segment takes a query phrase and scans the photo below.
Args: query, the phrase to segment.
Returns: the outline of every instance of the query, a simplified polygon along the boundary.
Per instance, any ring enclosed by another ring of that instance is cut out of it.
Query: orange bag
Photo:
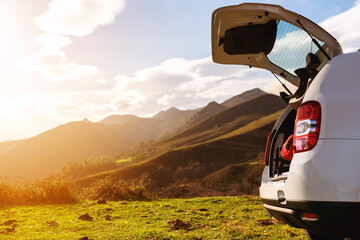
[[[281,154],[282,158],[290,162],[292,162],[291,161],[293,157],[293,134],[289,136],[287,140],[283,145],[281,152]]]

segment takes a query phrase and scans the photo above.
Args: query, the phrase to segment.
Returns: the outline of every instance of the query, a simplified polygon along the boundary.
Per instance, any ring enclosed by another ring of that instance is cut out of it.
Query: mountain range
[[[190,110],[180,110],[174,107],[160,112],[151,118],[142,118],[132,115],[112,115],[98,122],[91,122],[87,120],[72,122],[62,125],[28,139],[15,142],[0,143],[0,176],[9,177],[41,178],[53,173],[59,172],[63,167],[71,163],[100,155],[104,155],[116,157],[123,156],[136,160],[126,166],[107,173],[99,173],[98,177],[105,176],[111,174],[120,178],[133,179],[146,175],[152,179],[149,187],[158,189],[176,184],[192,183],[196,181],[210,186],[214,183],[215,179],[234,168],[242,168],[236,164],[247,164],[251,160],[255,160],[263,151],[264,143],[273,123],[280,112],[286,105],[279,97],[266,93],[259,89],[254,89],[233,97],[220,104],[215,102],[211,102],[202,108]],[[144,143],[146,147],[135,149],[139,143]],[[90,177],[78,181],[84,183],[89,182]]]
[[[164,197],[189,197],[198,196],[199,192],[209,193],[215,190],[225,192],[234,191],[234,186],[239,190],[235,193],[254,193],[258,186],[263,165],[264,149],[267,136],[286,104],[281,98],[270,94],[264,94],[234,106],[214,115],[171,137],[160,141],[147,149],[142,150],[148,152],[156,148],[163,150],[155,151],[141,161],[115,170],[76,180],[79,185],[86,186],[97,180],[107,176],[134,181],[141,179],[150,179],[148,188]]]

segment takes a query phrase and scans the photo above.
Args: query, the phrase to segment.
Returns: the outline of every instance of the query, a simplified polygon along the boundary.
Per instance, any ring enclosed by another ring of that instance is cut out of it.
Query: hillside
[[[136,163],[137,162],[147,159],[164,152],[177,148],[202,143],[219,137],[229,133],[235,130],[243,127],[252,122],[272,113],[285,108],[286,105],[281,98],[271,94],[267,94],[255,98],[228,109],[226,109],[196,124],[180,133],[176,134],[169,138],[160,141],[154,144],[142,144],[123,154],[121,157],[132,157]]]
[[[157,188],[166,187],[172,184],[181,184],[190,183],[203,178],[210,174],[231,164],[250,161],[256,159],[258,155],[263,152],[266,141],[264,137],[270,132],[274,122],[271,122],[259,128],[249,132],[226,139],[222,139],[193,146],[176,149],[161,155],[143,163],[125,168],[116,173],[124,179],[129,179],[136,178],[142,175],[147,175],[151,180],[151,187]]]
[[[197,186],[198,191],[206,191],[200,189],[210,189],[227,194],[231,192],[252,194],[257,192],[263,165],[263,155],[267,137],[280,113],[286,105],[281,98],[270,94],[265,94],[228,109],[224,110],[198,123],[186,130],[168,139],[147,148],[143,148],[144,152],[151,153],[147,160],[139,161],[120,169],[86,178],[80,179],[76,181],[78,185],[83,186],[110,175],[114,178],[126,179],[130,181],[143,179],[151,179],[147,188],[165,197],[184,197],[184,186]],[[157,156],[155,149],[160,149]]]
[[[242,127],[255,120],[285,108],[286,105],[280,97],[270,94],[265,94],[227,109],[204,120],[167,140],[167,143],[171,143],[177,147],[194,144],[210,140],[219,136],[230,132],[241,127]]]
[[[256,193],[260,180],[260,174],[263,168],[263,154],[267,136],[281,111],[276,112],[256,120],[248,124],[229,133],[212,140],[194,145],[178,148],[159,155],[142,162],[131,165],[118,170],[90,177],[77,180],[76,183],[80,186],[85,186],[92,183],[97,179],[101,179],[109,175],[116,179],[136,180],[143,179],[151,179],[147,188],[165,197],[184,197],[184,184],[191,189],[191,186],[197,186],[196,191],[201,192],[203,188],[225,193],[232,192],[236,194],[244,193],[249,194]],[[242,170],[235,173],[233,169]],[[215,186],[214,183],[222,183]]]
[[[25,141],[26,140],[15,140],[11,141],[5,141],[0,143],[0,156],[5,154],[9,152],[12,149],[18,145]]]
[[[199,111],[199,109],[191,110],[180,110],[174,107],[173,107],[165,111],[162,111],[153,116],[153,120],[154,119],[159,121],[159,126],[161,130],[161,137],[165,137],[169,136],[178,132],[178,126],[182,126],[184,122],[190,118]]]
[[[179,126],[174,132],[180,132],[194,125],[199,122],[203,121],[203,120],[220,112],[226,109],[226,107],[217,103],[213,101],[206,106],[200,109],[190,117],[186,120],[186,122]]]
[[[267,93],[258,88],[254,88],[256,89],[249,90],[242,93],[231,98],[227,100],[220,104],[228,108],[230,108],[237,105],[242,103],[246,101],[257,97],[263,95]]]
[[[81,121],[77,122],[72,122],[62,125],[29,139],[14,147],[6,154],[0,157],[0,174],[3,176],[18,176],[30,178],[37,177],[44,177],[53,172],[57,172],[68,163],[78,160],[82,160],[92,156],[103,155],[115,155],[127,149],[139,141],[146,141],[158,137],[157,125],[151,124],[143,124],[143,121],[128,123],[126,125],[116,124],[93,123],[88,121]]]
[[[225,101],[221,104],[213,101],[203,107],[197,109],[191,110],[180,110],[173,107],[165,111],[161,111],[153,117],[155,119],[163,121],[160,126],[163,131],[164,132],[160,135],[164,138],[171,136],[183,131],[204,120],[224,110],[240,104],[246,101],[257,97],[267,93],[258,88],[246,91],[229,99]]]
[[[113,156],[116,164],[110,164],[114,170],[107,173],[85,172],[81,176],[95,173],[97,178],[111,174],[119,178],[139,180],[142,176],[151,179],[151,183],[148,187],[157,191],[163,187],[177,186],[183,184],[197,184],[201,182],[205,185],[218,180],[220,175],[210,175],[227,167],[254,161],[262,154],[267,135],[274,122],[279,111],[285,107],[285,103],[278,97],[270,94],[264,94],[229,108],[215,102],[210,102],[207,106],[194,110],[181,110],[173,108],[160,112],[152,118],[142,118],[132,115],[111,115],[98,122],[93,122],[86,120],[64,124],[29,139],[10,144],[8,148],[4,147],[4,153],[0,158],[0,176],[13,177],[19,177],[28,179],[45,177],[51,173],[56,173],[64,167],[77,161],[101,155]],[[169,138],[163,138],[170,132],[175,131],[170,129],[176,125],[185,127],[187,123],[189,127]],[[251,96],[248,92],[235,96]],[[91,163],[87,162],[87,169],[91,169]],[[255,95],[261,93],[255,89]],[[93,179],[89,176],[83,179]],[[254,185],[253,179],[248,179]]]
[[[144,126],[144,128],[149,128],[154,127],[158,125],[160,121],[152,118],[141,118],[137,116],[133,115],[110,115],[99,122],[99,123],[103,123],[109,125],[123,125],[138,126]]]

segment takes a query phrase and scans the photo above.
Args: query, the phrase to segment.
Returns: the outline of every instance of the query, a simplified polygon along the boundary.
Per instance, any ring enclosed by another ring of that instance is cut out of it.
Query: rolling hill
[[[19,176],[29,178],[34,178],[44,177],[52,173],[57,172],[68,163],[78,160],[82,160],[89,157],[100,155],[105,155],[114,156],[130,147],[140,141],[147,141],[158,137],[159,129],[157,125],[153,123],[151,118],[150,121],[131,116],[132,120],[125,124],[106,124],[101,122],[95,123],[88,121],[84,121],[72,122],[62,125],[26,140],[14,147],[4,155],[0,157],[0,176]],[[108,123],[115,118],[102,120]],[[134,118],[140,121],[133,121]]]
[[[132,115],[111,115],[98,122],[91,122],[87,120],[67,123],[28,139],[4,147],[4,153],[0,158],[0,176],[6,177],[41,178],[57,172],[70,163],[99,155],[117,156],[121,153],[125,153],[125,159],[130,159],[127,164],[118,165],[118,169],[77,180],[80,185],[90,183],[97,179],[110,175],[128,180],[151,179],[151,183],[147,187],[158,192],[172,187],[184,184],[199,184],[213,188],[213,183],[229,179],[223,176],[235,172],[231,169],[240,169],[258,166],[250,163],[259,159],[259,155],[263,154],[264,143],[267,135],[280,111],[286,105],[279,97],[269,94],[264,94],[259,88],[234,97],[227,102],[227,106],[239,102],[240,103],[230,108],[218,103],[212,102],[202,108],[191,110],[181,110],[173,108],[158,113],[152,118],[142,118]],[[253,186],[255,180],[247,175],[243,175],[246,182]],[[223,190],[229,189],[229,185],[222,183]],[[256,96],[248,100],[243,100],[252,95]],[[180,126],[184,127],[183,131],[178,132]],[[134,146],[138,146],[132,151],[127,151]]]
[[[25,141],[26,140],[13,140],[9,141],[5,141],[0,143],[0,156],[5,154],[9,152],[12,149],[18,145]]]
[[[260,174],[263,168],[263,154],[267,136],[281,112],[281,110],[270,115],[257,120],[252,124],[236,130],[237,134],[229,134],[228,137],[221,137],[207,142],[175,149],[159,155],[142,162],[131,165],[120,169],[90,177],[80,179],[75,182],[80,186],[87,186],[97,180],[111,175],[114,179],[125,179],[131,181],[136,181],[140,179],[148,179],[151,183],[147,186],[150,191],[159,193],[163,197],[170,197],[183,196],[178,191],[183,188],[184,184],[191,186],[202,184],[201,188],[208,188],[220,191],[228,191],[232,184],[237,184],[238,193],[245,193],[250,194],[257,190],[260,179]]]
[[[210,117],[191,127],[182,132],[181,132],[167,140],[168,143],[171,142],[177,147],[194,144],[210,140],[219,136],[230,132],[244,126],[253,121],[270,114],[285,108],[286,105],[281,98],[271,94],[265,94],[234,106]]]
[[[246,91],[227,100],[220,104],[228,108],[230,108],[246,101],[265,94],[267,93],[258,88],[254,88],[256,89],[253,89]]]
[[[175,133],[181,132],[182,131],[209,117],[214,115],[226,109],[226,107],[213,101],[206,106],[200,109],[185,121],[186,122],[182,124],[173,131]]]
[[[153,119],[158,120],[161,131],[161,137],[165,138],[169,136],[178,132],[177,128],[183,124],[186,120],[190,118],[199,111],[199,109],[191,110],[180,110],[174,107],[173,107],[165,111],[162,111],[153,116]]]
[[[77,180],[78,185],[87,185],[100,178],[108,176],[134,181],[141,179],[149,179],[150,183],[147,187],[152,191],[159,193],[161,196],[170,197],[183,196],[178,192],[186,186],[197,186],[197,188],[205,188],[223,192],[236,188],[237,193],[256,193],[260,179],[260,175],[263,168],[263,155],[266,139],[280,113],[286,104],[277,96],[267,94],[255,98],[214,115],[204,120],[171,138],[158,143],[157,147],[161,148],[161,145],[171,145],[173,149],[149,158],[145,160],[120,169],[90,177]]]
[[[213,101],[201,108],[196,109],[192,110],[180,110],[173,107],[165,111],[161,111],[152,118],[162,121],[161,125],[161,129],[163,129],[162,137],[165,138],[169,137],[187,129],[200,122],[224,110],[240,104],[246,101],[258,97],[267,93],[258,88],[246,91],[229,99],[225,101],[221,104]]]

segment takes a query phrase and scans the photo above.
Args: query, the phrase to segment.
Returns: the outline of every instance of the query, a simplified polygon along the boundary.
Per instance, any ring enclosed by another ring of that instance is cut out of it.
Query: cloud
[[[47,48],[54,49],[59,49],[63,47],[72,43],[72,42],[69,38],[62,36],[60,36],[55,34],[47,33],[43,33],[35,38],[34,41],[39,44]]]
[[[338,40],[342,47],[345,52],[350,52],[358,50],[360,47],[360,32],[355,28],[360,25],[360,2],[359,0],[355,2],[355,6],[348,10],[344,12],[329,18],[324,21],[320,24],[323,28],[334,36]]]
[[[117,83],[114,89],[117,96],[121,96],[121,99],[117,99],[115,106],[118,112],[129,112],[137,114],[144,115],[162,110],[170,106],[174,106],[183,109],[197,108],[202,106],[213,100],[221,102],[234,95],[240,94],[244,91],[257,87],[263,88],[272,83],[274,77],[269,74],[264,70],[256,69],[250,69],[245,66],[232,66],[220,65],[213,63],[210,57],[200,59],[190,60],[179,58],[168,59],[156,66],[138,71],[132,76],[119,75],[115,77]]]
[[[100,70],[94,66],[77,64],[67,59],[66,53],[60,49],[72,43],[71,39],[65,36],[71,35],[78,36],[83,36],[92,33],[97,27],[112,23],[115,19],[115,15],[125,7],[125,0],[54,0],[49,3],[49,7],[48,11],[36,18],[34,22],[37,27],[45,32],[35,38],[34,41],[42,46],[40,50],[21,61],[17,66],[23,69],[38,72],[47,79],[51,81],[61,81],[71,79],[77,79],[85,77],[100,75]],[[106,79],[102,78],[97,80],[99,84],[107,85]]]
[[[169,106],[170,104],[170,102],[171,100],[176,98],[176,94],[174,93],[170,95],[168,94],[164,94],[161,98],[157,99],[156,103],[160,105]]]
[[[36,18],[34,22],[39,29],[53,34],[64,35],[83,36],[92,33],[96,28],[114,22],[117,13],[124,9],[125,5],[125,0],[54,0],[49,3],[49,8],[47,12]]]
[[[159,65],[137,71],[132,75],[119,75],[111,79],[96,78],[95,81],[100,84],[102,83],[106,84],[110,81],[113,85],[102,92],[93,92],[79,95],[76,105],[81,106],[81,99],[87,99],[89,110],[92,116],[103,117],[110,114],[128,114],[147,115],[174,106],[183,109],[188,109],[197,108],[205,105],[210,101],[214,101],[221,102],[232,96],[239,94],[255,87],[259,87],[271,93],[276,94],[284,90],[273,76],[268,71],[254,68],[250,69],[246,66],[228,65],[222,65],[213,63],[210,56],[202,59],[188,60],[181,58],[174,58],[161,62]],[[353,15],[359,6],[355,6],[354,8],[326,20],[322,24],[326,24],[325,29],[335,35],[334,32],[340,36],[341,44],[346,40],[345,47],[355,46],[360,37],[350,27],[338,28],[339,24],[349,25],[349,15]],[[294,92],[295,90],[290,83],[286,85]],[[298,38],[299,42],[303,43],[302,38]],[[352,21],[357,21],[353,16]],[[296,32],[291,32],[288,37]],[[347,33],[352,36],[347,37]]]
[[[20,68],[41,73],[43,76],[52,81],[60,81],[68,79],[74,79],[86,76],[94,75],[99,74],[99,69],[93,66],[87,65],[78,65],[72,62],[68,61],[66,56],[64,52],[56,50],[43,50],[28,57],[21,61],[18,65]]]

